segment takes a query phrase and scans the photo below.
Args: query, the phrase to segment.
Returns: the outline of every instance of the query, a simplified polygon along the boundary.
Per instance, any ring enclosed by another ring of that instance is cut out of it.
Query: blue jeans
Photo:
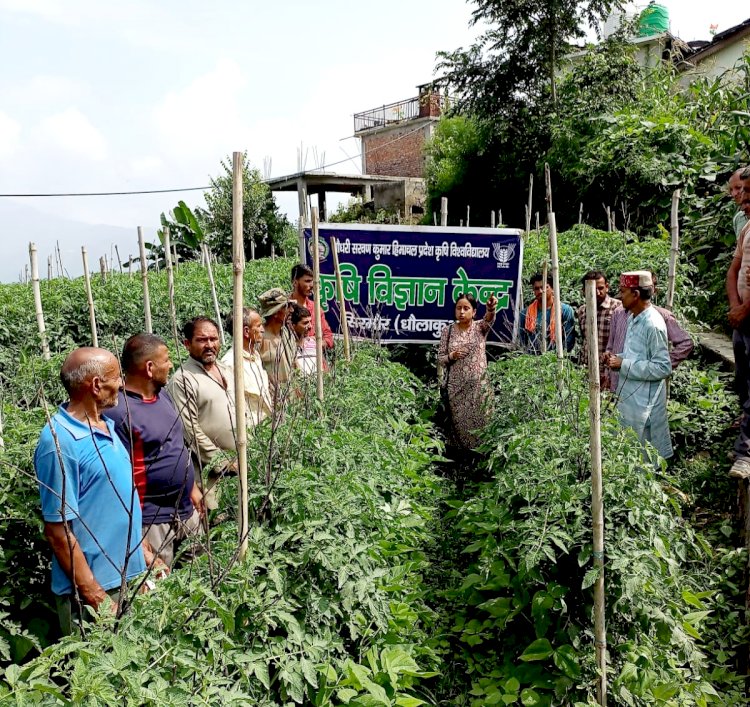
[[[750,458],[750,333],[745,333],[739,330],[734,330],[732,339],[735,359],[735,381],[743,413],[740,425],[740,432],[735,444],[735,451],[738,457]]]

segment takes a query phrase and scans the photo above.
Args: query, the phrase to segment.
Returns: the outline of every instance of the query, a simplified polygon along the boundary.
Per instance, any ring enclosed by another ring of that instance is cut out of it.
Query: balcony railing
[[[354,115],[354,129],[355,133],[423,117],[439,117],[443,104],[443,97],[436,93],[428,93],[418,96],[359,113]]]

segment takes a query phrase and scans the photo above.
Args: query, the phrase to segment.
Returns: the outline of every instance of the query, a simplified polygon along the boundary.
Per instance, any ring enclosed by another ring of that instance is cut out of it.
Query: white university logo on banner
[[[516,244],[509,244],[493,243],[493,255],[497,263],[497,268],[508,268],[513,257],[514,256]]]

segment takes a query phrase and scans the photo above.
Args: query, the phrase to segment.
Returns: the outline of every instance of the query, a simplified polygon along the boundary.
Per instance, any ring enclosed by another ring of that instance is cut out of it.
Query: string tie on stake
[[[592,552],[594,559],[600,560],[604,560],[604,551],[594,551]]]

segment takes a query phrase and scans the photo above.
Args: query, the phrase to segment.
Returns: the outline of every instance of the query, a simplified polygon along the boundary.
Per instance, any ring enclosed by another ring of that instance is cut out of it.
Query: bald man
[[[154,562],[151,552],[141,547],[141,510],[128,453],[115,432],[113,422],[101,418],[102,410],[115,406],[122,383],[118,361],[110,351],[88,347],[75,350],[65,360],[60,372],[61,381],[69,397],[42,431],[34,456],[34,463],[39,486],[45,536],[52,547],[52,590],[56,598],[63,633],[73,633],[77,617],[81,615],[83,604],[96,608],[117,602],[125,581],[146,570],[146,562]]]

